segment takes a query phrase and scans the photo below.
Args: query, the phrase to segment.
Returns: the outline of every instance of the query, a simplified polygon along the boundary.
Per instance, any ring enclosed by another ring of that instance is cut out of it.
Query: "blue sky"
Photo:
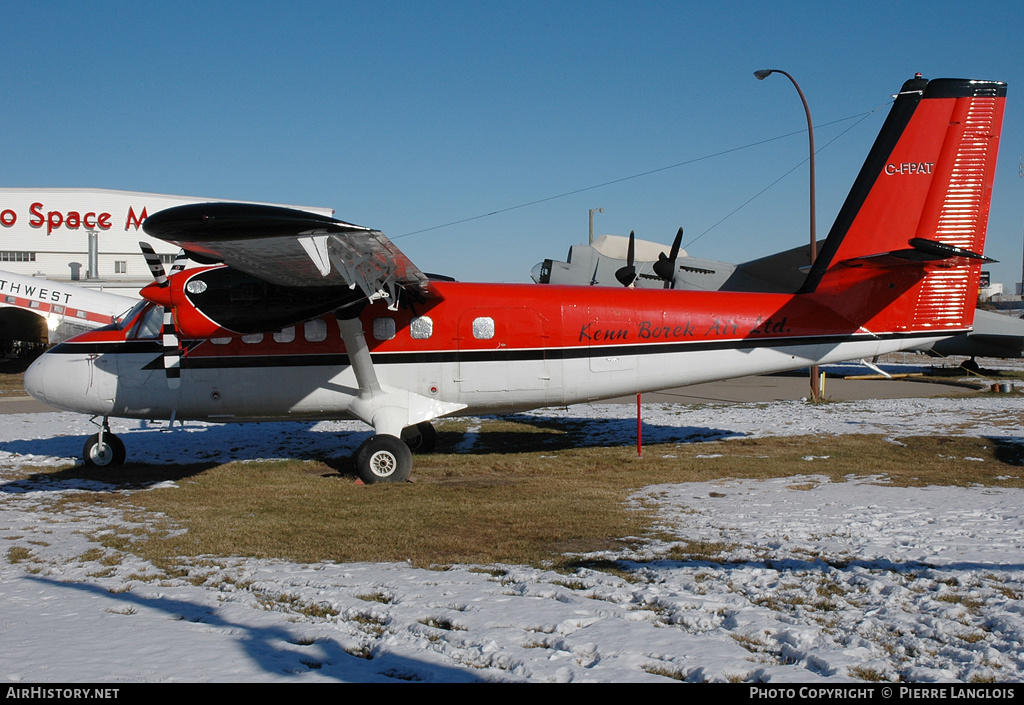
[[[545,257],[564,258],[569,246],[586,240],[588,208],[604,207],[594,230],[669,243],[680,225],[691,255],[738,262],[804,243],[807,236],[806,141],[804,114],[794,88],[782,75],[755,81],[756,68],[784,68],[801,83],[816,123],[819,236],[826,234],[886,114],[891,95],[912,75],[1002,80],[1010,84],[986,253],[1002,262],[991,267],[994,281],[1020,281],[1024,230],[1024,181],[1017,172],[1024,146],[1024,62],[1020,49],[1024,2],[695,3],[677,2],[231,2],[45,2],[0,4],[3,120],[0,184],[13,187],[97,187],[333,207],[340,219],[382,229],[423,269],[467,280],[527,281],[531,266]]]

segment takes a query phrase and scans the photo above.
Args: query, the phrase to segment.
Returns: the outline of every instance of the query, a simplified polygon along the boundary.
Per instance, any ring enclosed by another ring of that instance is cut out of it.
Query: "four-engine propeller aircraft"
[[[273,207],[232,204],[193,204],[154,213],[143,225],[148,234],[181,246],[193,260],[212,264],[163,276],[141,291],[145,301],[118,324],[73,338],[41,356],[25,374],[25,387],[34,397],[55,406],[103,417],[101,431],[86,442],[85,461],[100,465],[124,462],[125,446],[109,431],[108,417],[221,421],[358,418],[376,432],[356,451],[356,467],[363,481],[402,481],[412,469],[410,446],[431,446],[433,419],[448,415],[512,412],[878,355],[970,330],[981,264],[1005,94],[1004,83],[953,79],[906,81],[814,265],[796,294],[459,283],[424,275],[381,232],[313,214]]]
[[[538,284],[564,284],[598,286],[628,286],[640,288],[795,293],[803,284],[810,262],[809,246],[805,245],[740,264],[690,257],[681,247],[683,229],[680,228],[670,249],[658,243],[637,239],[631,231],[629,237],[602,235],[589,244],[571,246],[566,261],[547,259],[533,267],[531,277]],[[967,356],[972,360],[962,363],[964,367],[977,369],[976,357],[1024,358],[1024,320],[978,308],[975,312],[972,331],[919,346],[914,350],[938,357]],[[819,249],[825,241],[818,241]]]

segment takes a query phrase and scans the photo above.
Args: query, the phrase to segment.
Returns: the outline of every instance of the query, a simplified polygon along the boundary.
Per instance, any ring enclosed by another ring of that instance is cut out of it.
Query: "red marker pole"
[[[641,406],[641,394],[637,393],[637,453],[638,457],[642,457],[642,451]]]

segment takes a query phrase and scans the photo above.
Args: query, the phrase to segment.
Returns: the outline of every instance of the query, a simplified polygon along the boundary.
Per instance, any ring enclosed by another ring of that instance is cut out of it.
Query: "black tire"
[[[83,448],[83,457],[85,464],[95,467],[118,467],[124,464],[126,457],[126,448],[122,441],[115,435],[111,433],[104,433],[104,443],[100,445],[98,432],[88,438]]]
[[[412,454],[408,446],[399,438],[388,435],[375,435],[363,443],[356,452],[355,460],[357,473],[362,481],[367,484],[386,482],[397,483],[407,481],[412,467]]]
[[[437,431],[430,422],[423,422],[403,430],[402,439],[409,447],[412,452],[416,454],[425,454],[433,452],[436,448],[437,444]]]

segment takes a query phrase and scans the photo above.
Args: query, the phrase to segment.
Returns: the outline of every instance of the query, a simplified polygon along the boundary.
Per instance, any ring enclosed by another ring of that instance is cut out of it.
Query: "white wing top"
[[[180,246],[196,261],[222,263],[275,284],[294,287],[343,285],[359,289],[371,300],[383,298],[396,307],[401,291],[418,299],[434,297],[428,277],[401,252],[382,232],[309,212],[273,206],[230,203],[188,204],[164,210],[147,217],[143,225],[145,233]]]

